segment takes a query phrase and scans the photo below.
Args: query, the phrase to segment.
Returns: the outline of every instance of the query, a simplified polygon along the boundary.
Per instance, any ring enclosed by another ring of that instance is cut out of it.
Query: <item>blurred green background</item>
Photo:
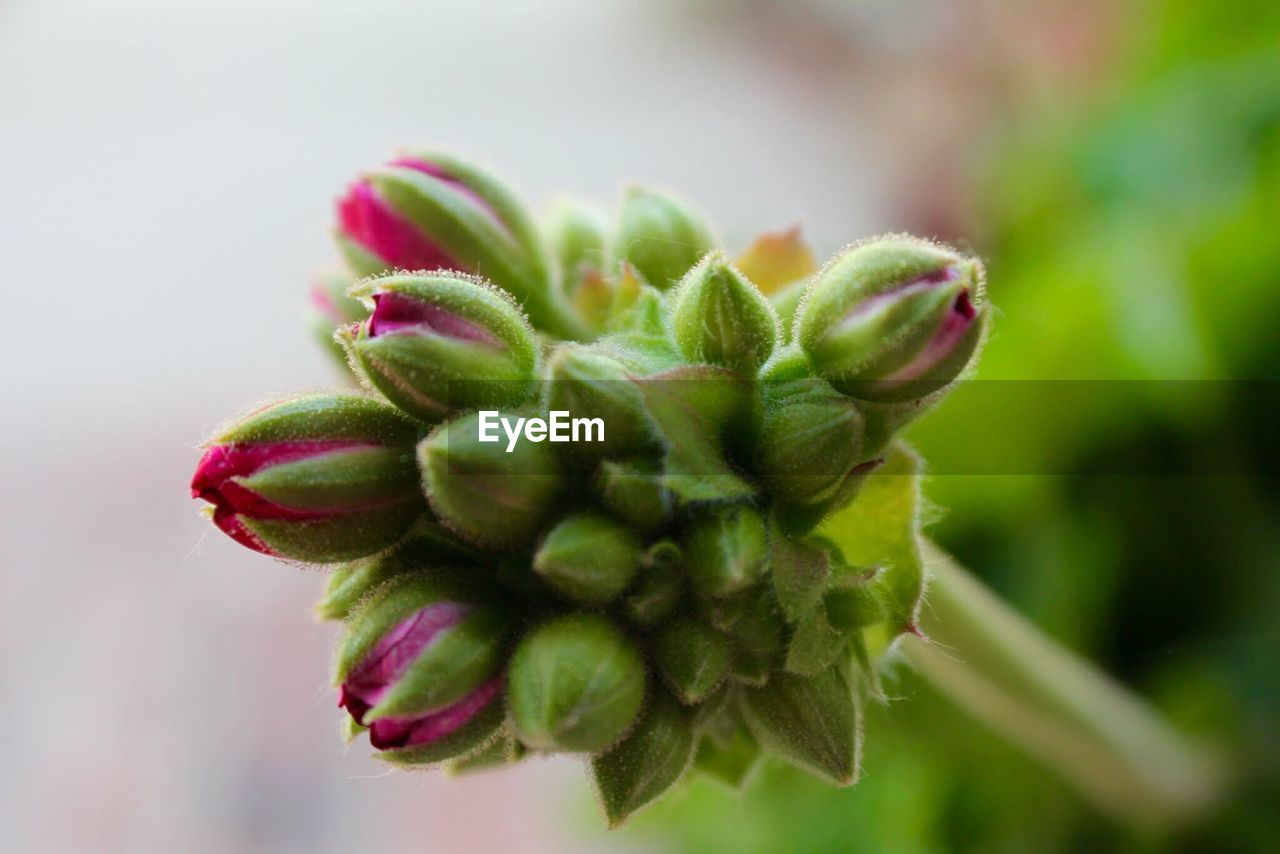
[[[1048,63],[1026,32],[1011,26],[1002,34],[1024,44],[983,44],[999,57],[975,94],[989,116],[979,138],[935,141],[964,167],[943,181],[928,173],[904,194],[903,227],[967,242],[986,259],[1000,318],[976,376],[980,380],[1079,380],[1062,396],[1041,381],[1032,396],[1010,393],[1026,384],[977,383],[961,389],[910,432],[934,471],[924,490],[938,508],[930,535],[1047,632],[1145,694],[1183,730],[1225,751],[1235,766],[1236,784],[1221,810],[1188,828],[1134,830],[1098,814],[1053,777],[899,667],[889,692],[902,700],[868,712],[864,779],[853,790],[835,791],[789,768],[769,767],[740,799],[704,781],[636,820],[624,834],[667,843],[674,832],[687,851],[1020,851],[1137,850],[1274,851],[1280,847],[1280,417],[1280,8],[1274,4],[1183,1],[1020,10],[1034,34],[1107,47],[1085,57],[1067,48],[1071,86],[1036,86]],[[829,3],[803,3],[814,30],[840,26]],[[781,4],[756,3],[756,15],[776,19]]]

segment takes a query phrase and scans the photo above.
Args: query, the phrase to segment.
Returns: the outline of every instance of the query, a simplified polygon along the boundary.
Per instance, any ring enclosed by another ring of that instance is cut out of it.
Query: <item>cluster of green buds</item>
[[[913,626],[922,583],[904,587],[893,561],[867,563],[817,530],[893,465],[895,432],[938,400],[971,360],[987,325],[982,268],[975,259],[915,237],[887,236],[849,246],[819,271],[796,231],[766,235],[734,260],[720,248],[702,215],[666,193],[631,187],[612,220],[588,204],[562,202],[540,227],[493,177],[451,158],[413,154],[363,176],[339,203],[338,241],[350,271],[323,278],[316,302],[363,391],[292,397],[252,411],[211,440],[191,484],[216,526],[247,547],[287,560],[333,567],[317,614],[346,623],[333,676],[350,738],[366,732],[381,758],[404,766],[441,763],[458,770],[512,763],[537,752],[583,754],[611,826],[660,796],[691,770],[740,786],[762,755],[773,754],[842,786],[856,778],[860,703],[875,686],[873,652]],[[877,519],[866,519],[866,538],[877,539]]]

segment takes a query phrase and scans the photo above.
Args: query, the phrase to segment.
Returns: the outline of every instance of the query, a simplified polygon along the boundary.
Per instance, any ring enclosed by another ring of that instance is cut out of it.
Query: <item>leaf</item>
[[[623,742],[591,762],[592,775],[610,828],[617,827],[638,810],[653,802],[678,782],[692,761],[694,744],[692,731],[685,715],[677,703],[663,692],[658,692],[652,704],[638,725]]]
[[[890,626],[895,633],[915,628],[925,586],[925,580],[919,542],[919,477],[921,462],[919,456],[902,442],[896,442],[886,450],[884,464],[869,476],[854,501],[824,522],[820,532],[839,546],[851,566],[880,566],[883,570],[873,583],[877,585],[888,610]]]

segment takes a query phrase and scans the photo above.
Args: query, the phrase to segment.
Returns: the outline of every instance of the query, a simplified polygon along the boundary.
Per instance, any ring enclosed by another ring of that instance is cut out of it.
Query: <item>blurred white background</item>
[[[9,320],[3,339],[3,441],[0,445],[0,726],[0,818],[5,850],[377,850],[386,848],[566,851],[601,842],[584,781],[572,762],[544,762],[455,782],[432,775],[386,774],[360,744],[345,752],[336,735],[338,712],[327,684],[332,628],[314,623],[308,607],[323,579],[250,553],[211,531],[186,493],[198,441],[221,420],[255,399],[337,380],[301,322],[309,272],[334,256],[328,238],[333,199],[352,174],[405,144],[445,148],[487,163],[540,206],[560,189],[612,201],[623,181],[637,179],[678,188],[710,211],[733,246],[757,231],[804,220],[823,255],[846,240],[898,225],[885,201],[895,180],[882,135],[871,132],[878,81],[832,83],[830,55],[761,55],[766,39],[727,20],[667,3],[521,0],[506,3],[9,0],[0,7],[0,268]],[[920,3],[905,45],[888,28],[875,39],[909,53],[922,28],[947,22],[940,4]],[[897,112],[930,109],[907,100]]]

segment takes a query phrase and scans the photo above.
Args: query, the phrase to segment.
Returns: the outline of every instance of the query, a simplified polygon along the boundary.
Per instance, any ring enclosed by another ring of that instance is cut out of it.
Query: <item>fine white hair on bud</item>
[[[926,581],[917,543],[919,459],[896,438],[896,432],[935,403],[973,359],[986,328],[985,274],[977,259],[921,239],[893,234],[850,245],[819,270],[798,228],[764,235],[732,261],[701,212],[674,194],[628,187],[613,220],[591,203],[561,200],[538,226],[512,192],[487,172],[441,153],[407,153],[359,178],[339,201],[337,238],[346,266],[316,279],[312,321],[327,347],[337,341],[364,393],[312,393],[277,401],[239,417],[209,443],[191,485],[219,529],[251,549],[289,560],[335,565],[315,614],[347,623],[334,672],[348,738],[366,737],[382,759],[398,765],[446,764],[455,771],[514,763],[535,752],[584,754],[608,824],[615,827],[694,773],[740,787],[763,755],[775,755],[837,786],[858,777],[862,700],[878,691],[874,651],[915,628]]]

